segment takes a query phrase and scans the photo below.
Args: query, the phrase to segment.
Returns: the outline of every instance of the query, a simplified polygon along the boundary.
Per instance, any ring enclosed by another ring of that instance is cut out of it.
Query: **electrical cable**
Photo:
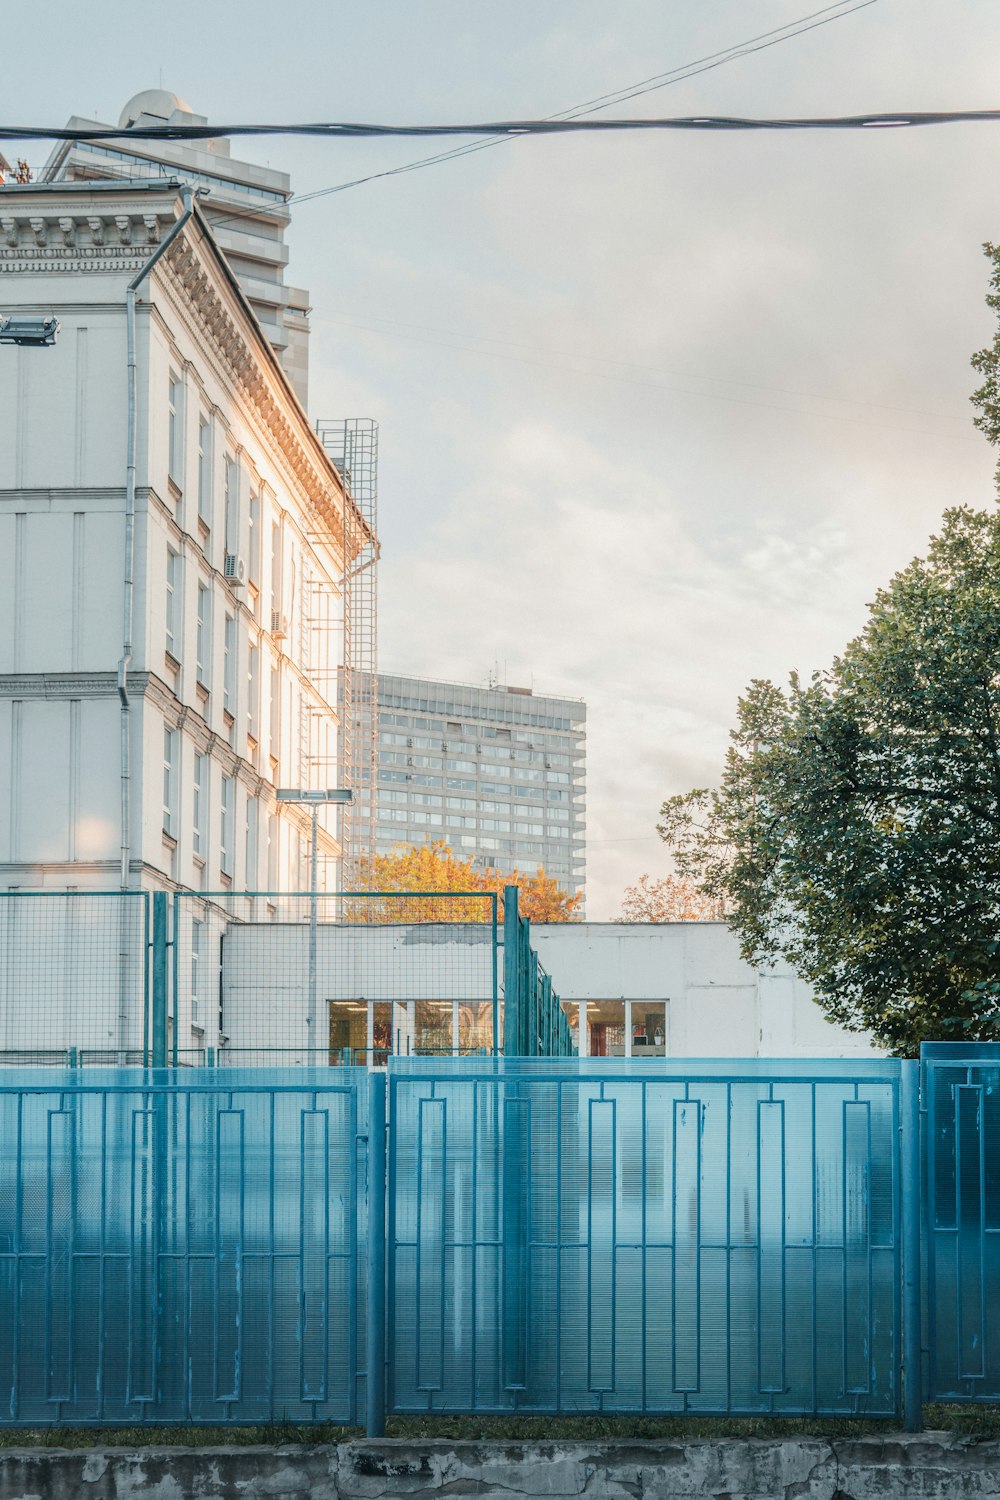
[[[874,4],[878,0],[835,0],[835,2],[787,23],[633,84],[588,100],[546,117],[550,121],[582,117],[607,107],[679,82],[833,22]],[[292,194],[287,201],[297,205],[335,194],[376,180],[402,174],[503,144],[515,138],[512,134],[488,137],[404,164],[303,194]],[[230,207],[224,218],[212,218],[213,228],[220,228],[253,215],[253,209],[235,210]]]
[[[700,132],[784,132],[789,131],[921,128],[964,123],[995,123],[1000,121],[1000,109],[874,112],[843,116],[759,117],[711,115],[594,119],[543,120],[531,119],[450,124],[395,125],[362,122],[264,123],[206,126],[161,126],[89,129],[46,127],[0,126],[0,140],[49,139],[76,141],[111,139],[186,140],[233,138],[248,136],[303,136],[336,139],[363,139],[385,137],[444,137],[460,135],[507,137],[594,133],[619,133],[661,131]]]
[[[620,103],[692,77],[827,24],[873,4],[877,0],[862,0],[845,9],[846,0],[837,0],[836,4],[827,6],[791,22],[636,83],[547,116],[548,120],[569,119],[584,116],[613,103]],[[503,144],[507,138],[488,138],[335,185],[296,196],[296,202],[301,203],[330,195],[383,178],[402,174]],[[835,10],[837,15],[825,14]]]

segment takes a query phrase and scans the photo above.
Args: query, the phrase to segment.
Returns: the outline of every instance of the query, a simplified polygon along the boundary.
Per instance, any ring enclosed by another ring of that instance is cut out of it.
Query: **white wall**
[[[755,971],[740,958],[737,938],[723,922],[658,923],[573,923],[532,925],[531,940],[561,1000],[597,999],[665,1000],[668,1055],[687,1057],[752,1056],[781,1057],[843,1057],[872,1055],[876,1051],[866,1033],[851,1033],[829,1021],[804,984],[784,965],[770,971]]]

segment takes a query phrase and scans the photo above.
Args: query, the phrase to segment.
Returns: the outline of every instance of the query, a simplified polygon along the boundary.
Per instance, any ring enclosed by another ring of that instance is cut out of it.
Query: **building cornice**
[[[171,277],[183,303],[189,306],[233,383],[243,394],[261,422],[271,433],[323,527],[332,535],[343,536],[343,507],[347,502],[333,471],[325,473],[298,431],[303,425],[294,394],[275,378],[281,371],[269,348],[254,348],[254,340],[230,309],[192,235],[185,231],[175,240],[161,262],[162,273]],[[202,244],[215,250],[214,241],[203,232]],[[306,423],[310,448],[313,433]]]
[[[296,396],[292,386],[203,215],[196,206],[194,216],[176,238],[152,274],[170,285],[189,310],[233,385],[240,392],[272,438],[316,518],[316,532],[343,540],[345,507],[354,505]],[[178,183],[146,183],[60,183],[0,190],[0,274],[136,274],[178,215]],[[352,530],[366,531],[359,514]]]
[[[0,273],[98,273],[137,271],[163,236],[173,217],[161,205],[155,208],[129,202],[73,208],[65,203],[29,200],[0,194]]]
[[[68,699],[118,697],[117,676],[114,671],[100,673],[90,672],[68,673],[64,672],[0,674],[0,697],[19,699]]]

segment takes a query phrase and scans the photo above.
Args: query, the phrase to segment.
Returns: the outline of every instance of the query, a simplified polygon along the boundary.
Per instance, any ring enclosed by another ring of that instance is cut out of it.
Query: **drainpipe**
[[[179,234],[194,212],[195,189],[183,183],[180,189],[184,209],[154,251],[129,283],[126,290],[127,351],[127,393],[128,407],[125,524],[124,598],[123,611],[123,653],[118,665],[117,684],[121,704],[120,727],[121,781],[121,851],[120,883],[123,890],[128,888],[131,847],[130,704],[128,689],[128,670],[132,660],[134,613],[136,462],[138,428],[135,317],[136,294],[138,287]]]

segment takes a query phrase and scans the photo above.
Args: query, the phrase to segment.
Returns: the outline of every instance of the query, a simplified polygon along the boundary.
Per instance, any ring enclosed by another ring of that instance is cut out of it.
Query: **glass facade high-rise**
[[[458,854],[488,868],[531,871],[540,865],[568,891],[583,890],[585,880],[585,785],[586,707],[583,701],[539,695],[528,689],[505,686],[481,687],[379,673],[377,824],[377,852],[385,853],[442,839]]]

